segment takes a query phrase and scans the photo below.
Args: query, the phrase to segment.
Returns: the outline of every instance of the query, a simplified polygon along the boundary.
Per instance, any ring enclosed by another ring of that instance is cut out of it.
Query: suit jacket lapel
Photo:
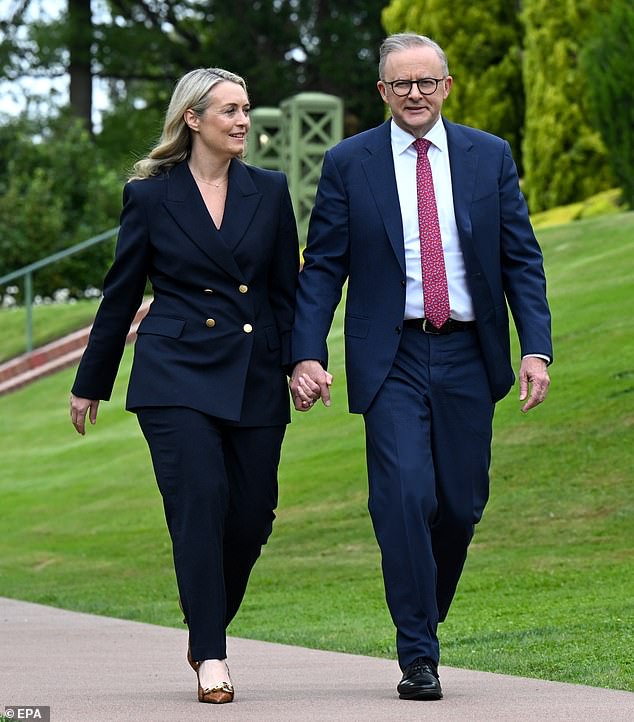
[[[443,118],[447,134],[455,218],[459,236],[462,244],[463,253],[467,252],[467,241],[471,242],[472,234],[472,226],[470,214],[470,208],[474,193],[478,160],[477,152],[472,143],[457,126]]]
[[[397,189],[391,143],[390,128],[391,121],[388,120],[376,129],[368,138],[366,145],[369,155],[362,163],[367,177],[368,183],[382,218],[389,239],[402,270],[405,274],[404,242],[400,206]]]
[[[256,212],[262,196],[255,185],[245,165],[239,161],[233,160],[230,164],[228,190],[223,221],[220,230],[222,236],[229,249],[235,249],[243,238]]]
[[[186,235],[199,249],[218,265],[231,275],[239,280],[245,280],[230,250],[216,229],[185,161],[171,168],[167,181],[167,194],[164,204],[168,212]],[[225,214],[229,211],[226,206]]]

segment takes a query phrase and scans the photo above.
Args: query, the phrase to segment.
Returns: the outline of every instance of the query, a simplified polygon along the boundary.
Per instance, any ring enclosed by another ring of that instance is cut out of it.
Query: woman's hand
[[[89,413],[90,424],[94,425],[96,422],[99,404],[99,400],[89,399],[78,397],[71,393],[70,398],[70,415],[72,423],[78,433],[85,436],[85,420],[88,413]]]
[[[325,406],[330,406],[330,389],[333,379],[332,375],[324,370],[319,361],[307,360],[298,363],[295,367],[289,385],[296,411],[309,411],[320,396]]]

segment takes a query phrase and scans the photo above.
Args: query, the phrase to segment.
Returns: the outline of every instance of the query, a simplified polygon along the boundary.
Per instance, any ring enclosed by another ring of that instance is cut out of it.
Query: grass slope
[[[33,347],[37,347],[45,344],[66,334],[91,324],[98,305],[98,300],[92,300],[81,300],[74,303],[61,304],[39,305],[33,307],[32,320]],[[24,307],[0,310],[0,318],[3,339],[0,351],[0,363],[26,352],[26,312]]]
[[[634,507],[632,426],[634,422],[634,352],[630,308],[634,282],[634,213],[589,220],[541,231],[554,318],[555,354],[552,391],[546,404],[526,416],[520,414],[516,388],[497,408],[491,500],[476,535],[452,611],[441,629],[444,664],[634,690]],[[133,416],[122,411],[131,354],[127,349],[112,403],[103,404],[98,424],[84,439],[75,435],[68,420],[67,399],[73,371],[65,371],[0,400],[3,451],[0,484],[3,534],[0,540],[0,594],[68,608],[169,625],[180,624],[169,543],[145,445]],[[231,634],[323,648],[395,657],[394,632],[384,601],[379,557],[366,510],[366,486],[361,418],[347,414],[344,388],[341,317],[330,334],[334,376],[333,407],[295,416],[286,436],[280,478],[280,505],[274,534],[255,570],[245,603],[231,629]]]

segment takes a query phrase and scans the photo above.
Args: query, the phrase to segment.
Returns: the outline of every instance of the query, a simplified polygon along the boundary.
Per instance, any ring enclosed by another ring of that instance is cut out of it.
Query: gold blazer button
[[[216,323],[215,319],[211,318],[210,318],[205,321],[206,326],[210,328],[214,327],[216,324]]]
[[[244,284],[240,284],[238,288],[239,292],[243,294],[247,293],[248,291],[249,290],[247,285]]]
[[[251,324],[247,323],[245,325],[244,323],[243,329],[245,333],[250,333],[253,331],[253,327]]]

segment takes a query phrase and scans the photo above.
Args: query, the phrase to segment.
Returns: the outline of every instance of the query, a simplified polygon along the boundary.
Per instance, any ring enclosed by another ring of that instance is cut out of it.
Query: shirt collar
[[[411,147],[415,139],[410,133],[400,128],[392,118],[391,125],[391,140],[392,146],[397,155],[404,153],[407,149]],[[424,137],[440,150],[444,152],[447,150],[447,139],[446,130],[440,115],[433,127],[426,133]]]

